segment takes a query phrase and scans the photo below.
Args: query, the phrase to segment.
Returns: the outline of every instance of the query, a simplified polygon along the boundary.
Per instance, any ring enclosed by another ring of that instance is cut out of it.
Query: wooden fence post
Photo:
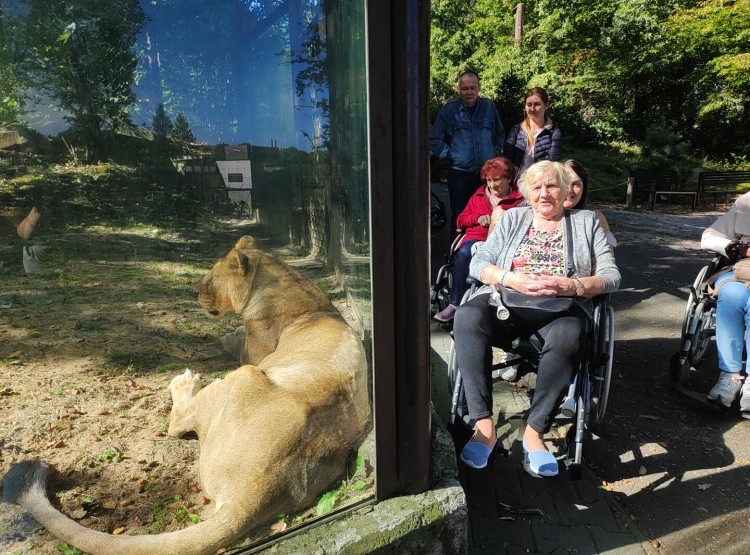
[[[627,179],[626,205],[627,208],[632,208],[633,204],[634,180],[634,176],[629,176]]]

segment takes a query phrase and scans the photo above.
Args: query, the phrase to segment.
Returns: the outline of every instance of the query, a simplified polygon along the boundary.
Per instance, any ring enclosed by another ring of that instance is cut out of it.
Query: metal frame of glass
[[[398,493],[419,493],[429,488],[430,442],[429,314],[429,162],[428,135],[429,2],[416,0],[401,2],[370,0],[367,4],[371,213],[373,313],[374,419],[376,434],[376,492],[379,500]]]

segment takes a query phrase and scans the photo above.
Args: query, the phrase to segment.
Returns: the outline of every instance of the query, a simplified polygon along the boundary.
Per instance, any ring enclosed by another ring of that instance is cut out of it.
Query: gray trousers
[[[562,392],[567,389],[585,354],[587,317],[581,310],[575,308],[573,313],[557,319],[538,330],[528,329],[496,319],[496,307],[489,305],[489,293],[476,296],[459,307],[454,318],[453,332],[458,366],[462,377],[470,417],[475,420],[492,416],[492,388],[491,369],[493,345],[507,349],[515,338],[536,331],[542,345],[537,374],[536,386],[526,424],[539,433],[547,433],[551,426]]]

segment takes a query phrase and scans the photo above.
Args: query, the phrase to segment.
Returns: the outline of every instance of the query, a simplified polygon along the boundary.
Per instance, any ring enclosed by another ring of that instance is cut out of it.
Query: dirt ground
[[[40,238],[36,243],[48,246],[40,273],[26,276],[20,264],[22,244],[4,250],[0,278],[0,477],[15,463],[36,458],[56,469],[47,491],[54,504],[85,527],[116,534],[156,533],[180,528],[200,520],[213,501],[202,494],[197,473],[198,441],[173,439],[166,436],[171,401],[167,388],[171,379],[187,367],[202,374],[205,382],[218,378],[238,366],[219,344],[219,338],[241,323],[237,317],[213,320],[198,305],[194,284],[242,233],[214,237],[188,232],[154,236],[121,233]],[[80,553],[59,542],[16,506],[0,503],[0,554],[41,554]],[[285,528],[290,516],[250,534],[255,538]],[[300,270],[314,280],[319,268],[309,267]]]

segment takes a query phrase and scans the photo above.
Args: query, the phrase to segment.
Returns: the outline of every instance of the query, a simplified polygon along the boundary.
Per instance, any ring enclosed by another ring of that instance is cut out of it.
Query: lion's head
[[[243,236],[227,254],[216,262],[211,270],[200,282],[198,286],[198,301],[210,315],[220,317],[232,310],[238,313],[246,306],[251,295],[252,285],[257,267],[257,263],[261,256],[257,250],[254,239],[249,236]]]

